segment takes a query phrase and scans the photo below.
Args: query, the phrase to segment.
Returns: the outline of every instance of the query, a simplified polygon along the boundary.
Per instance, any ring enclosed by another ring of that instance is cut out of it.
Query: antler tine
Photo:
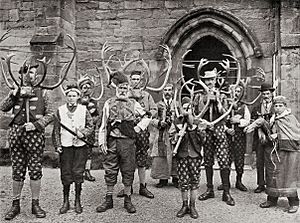
[[[1,71],[4,80],[5,80],[6,85],[11,89],[14,89],[14,86],[10,83],[9,82],[6,76],[6,73],[4,69],[3,63],[1,60],[1,65],[2,73]]]
[[[101,91],[99,97],[95,98],[93,96],[92,100],[93,99],[97,101],[99,101],[102,97],[104,93],[104,87],[101,73],[98,67],[95,67],[97,72],[98,72],[100,80],[101,87]]]
[[[1,36],[0,41],[1,42],[2,42],[8,38],[10,37],[9,33],[11,29],[9,29]]]
[[[181,81],[183,77],[181,77],[175,82],[176,84],[174,86],[175,90],[174,92],[174,96],[173,100],[175,109],[175,114],[177,118],[181,115],[180,114],[178,110],[177,101],[178,88],[175,87],[176,85],[177,84]]]
[[[160,87],[156,88],[148,86],[146,86],[146,90],[147,89],[151,91],[155,91],[158,92],[162,90],[163,90],[163,89],[166,85],[168,81],[171,71],[172,67],[172,59],[170,50],[168,46],[166,45],[161,45],[161,47],[167,51],[168,55],[168,59],[166,58],[165,57],[167,64],[168,68],[167,70],[165,79],[163,83]]]
[[[151,75],[150,69],[146,62],[145,63],[144,59],[141,59],[142,64],[144,67],[146,71],[145,78],[145,83],[143,87],[141,88],[144,90],[145,90],[149,82],[149,78]]]
[[[194,79],[192,78],[190,79],[184,83],[183,84],[180,89],[179,94],[179,110],[182,111],[183,111],[182,104],[182,100],[181,102],[182,98],[182,91],[185,86],[186,85],[191,84],[193,85],[192,89],[190,93],[191,97],[193,95],[194,85],[192,82]],[[192,101],[192,98],[191,99]]]
[[[47,72],[46,57],[45,57],[41,60],[38,59],[39,63],[40,61],[43,67],[43,70],[44,72],[42,77],[40,81],[35,85],[33,86],[36,87],[40,86],[40,84],[42,84],[46,77]]]
[[[72,64],[75,59],[75,57],[77,52],[76,43],[75,45],[75,41],[68,33],[67,35],[70,39],[72,43],[73,46],[69,48],[73,49],[73,55],[69,63],[68,64],[63,76],[62,77],[58,82],[58,83],[55,84],[51,86],[45,86],[41,84],[40,87],[45,89],[52,90],[56,88],[60,85],[62,84],[62,83],[65,79]]]
[[[5,61],[7,65],[8,71],[11,78],[18,87],[20,86],[20,85],[15,78],[12,73],[11,68],[11,64],[10,66],[11,62],[11,58],[16,55],[12,54],[11,55],[7,55],[9,56],[5,59]]]

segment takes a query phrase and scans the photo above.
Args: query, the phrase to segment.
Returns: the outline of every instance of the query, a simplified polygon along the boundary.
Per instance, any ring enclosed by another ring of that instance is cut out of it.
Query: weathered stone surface
[[[139,1],[124,1],[124,8],[127,9],[137,9],[141,8],[142,4],[142,1],[138,0]]]
[[[19,21],[19,13],[18,9],[12,9],[10,10],[9,11],[9,20],[13,22]]]

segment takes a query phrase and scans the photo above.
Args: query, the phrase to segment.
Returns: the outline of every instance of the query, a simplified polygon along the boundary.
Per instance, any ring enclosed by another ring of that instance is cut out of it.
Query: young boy
[[[80,198],[83,180],[83,174],[85,169],[85,165],[88,157],[88,148],[85,140],[93,131],[93,119],[85,106],[78,103],[81,93],[76,84],[69,84],[65,91],[66,99],[67,103],[59,107],[56,114],[53,131],[53,143],[56,150],[60,155],[61,180],[63,185],[64,204],[59,211],[61,215],[65,213],[70,209],[69,198],[70,186],[74,181],[75,185],[75,212],[79,214],[82,213],[82,208]]]
[[[189,213],[192,218],[198,218],[198,214],[195,206],[195,202],[197,194],[197,190],[199,186],[200,176],[200,169],[202,158],[201,153],[201,145],[203,144],[204,138],[200,126],[195,125],[194,118],[191,111],[190,104],[190,99],[185,96],[182,100],[182,106],[184,111],[182,111],[182,116],[177,120],[176,127],[173,123],[169,131],[172,138],[172,143],[176,145],[178,142],[178,137],[182,138],[178,148],[178,151],[174,151],[174,155],[176,156],[177,160],[177,169],[179,181],[179,188],[181,192],[183,204],[182,208],[179,210],[176,216],[180,218]],[[190,190],[190,202],[188,206],[188,193]],[[186,129],[184,129],[184,125],[188,125]]]
[[[267,188],[266,192],[268,196],[267,201],[260,204],[260,208],[268,208],[277,205],[278,197],[287,197],[290,205],[287,211],[289,213],[296,213],[299,207],[299,198],[297,192],[297,184],[299,187],[300,181],[300,124],[296,118],[287,107],[287,99],[283,96],[276,96],[273,101],[275,115],[273,115],[270,121],[271,129],[270,139],[275,143],[277,152],[275,150],[272,154],[273,168],[267,171],[271,171],[272,179]]]

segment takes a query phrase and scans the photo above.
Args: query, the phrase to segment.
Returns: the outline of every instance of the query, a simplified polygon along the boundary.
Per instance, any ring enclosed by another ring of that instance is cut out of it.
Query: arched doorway
[[[255,36],[247,25],[237,18],[229,13],[211,8],[203,8],[194,10],[177,21],[165,35],[160,44],[167,44],[171,50],[173,61],[172,75],[170,81],[174,83],[183,75],[186,80],[196,76],[197,68],[201,57],[213,61],[202,70],[217,68],[219,72],[222,69],[218,63],[222,60],[227,58],[222,54],[228,54],[233,56],[239,60],[241,69],[242,79],[253,75],[256,68],[255,64],[262,58],[263,54],[259,43]],[[230,82],[233,82],[236,77],[237,67],[235,63],[231,63]],[[247,143],[247,148],[246,163],[250,163],[252,151],[251,143]],[[182,65],[186,63],[194,64],[194,68],[187,68]],[[251,92],[246,97],[254,98]],[[187,53],[190,49],[192,51]]]

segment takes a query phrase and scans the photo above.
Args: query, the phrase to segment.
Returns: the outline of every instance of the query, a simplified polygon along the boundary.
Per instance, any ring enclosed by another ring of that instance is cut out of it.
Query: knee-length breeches
[[[119,168],[122,176],[122,183],[126,186],[131,186],[133,182],[134,178],[135,166],[135,147],[134,140],[129,138],[120,138],[108,137],[108,150],[105,156],[104,160],[103,165],[105,172],[105,179],[106,185],[113,186],[117,183],[117,179]]]
[[[143,131],[142,131],[137,134],[135,145],[136,145],[136,165],[139,167],[146,167],[148,155],[149,145],[149,138],[150,134],[148,130],[147,129]]]
[[[207,167],[212,167],[214,164],[214,156],[216,153],[218,163],[221,169],[225,169],[229,168],[229,147],[226,134],[224,125],[217,125],[211,130],[207,130],[206,133],[206,143],[204,146],[204,165]]]
[[[86,146],[76,147],[73,146],[69,147],[62,147],[63,151],[60,155],[60,160],[61,180],[63,185],[68,185],[74,183],[72,182],[79,183],[83,183],[83,175],[88,155],[88,146],[84,145]]]
[[[179,187],[181,191],[196,190],[199,186],[200,179],[200,175],[201,169],[200,171],[201,163],[201,158],[199,157],[191,158],[193,157],[186,157],[184,158],[177,158],[177,170],[179,182]]]
[[[23,126],[13,125],[9,131],[9,145],[11,154],[12,168],[12,176],[13,180],[18,181],[25,181],[26,170],[28,166],[29,175],[31,180],[38,180],[42,178],[42,157],[45,145],[45,141],[44,132],[40,132],[36,130],[27,132]]]
[[[232,138],[231,136],[228,137],[229,141],[229,145],[230,161],[230,165],[233,161],[234,162],[237,174],[243,174],[244,170],[244,162],[246,147],[246,136],[242,129],[237,129],[235,130],[235,134]]]

